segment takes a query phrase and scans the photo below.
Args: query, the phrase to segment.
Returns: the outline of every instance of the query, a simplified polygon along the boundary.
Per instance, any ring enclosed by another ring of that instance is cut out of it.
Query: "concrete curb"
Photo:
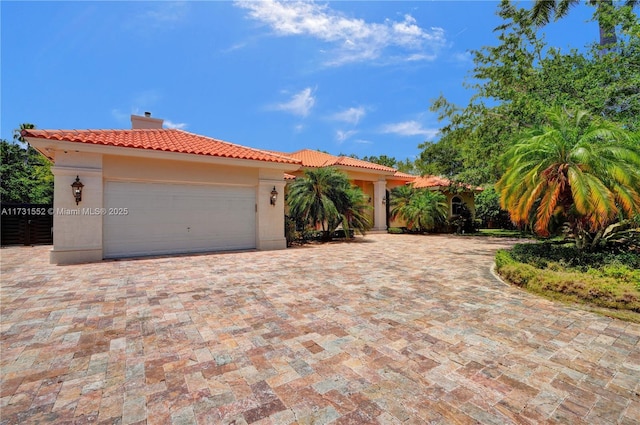
[[[490,268],[490,272],[493,277],[499,282],[506,286],[511,287],[513,286],[507,282],[506,282],[497,274],[496,269],[496,264],[497,263],[493,262]]]

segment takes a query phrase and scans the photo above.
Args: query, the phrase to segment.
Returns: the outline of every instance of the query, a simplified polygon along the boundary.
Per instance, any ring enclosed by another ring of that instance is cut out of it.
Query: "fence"
[[[1,211],[0,226],[0,237],[2,246],[11,245],[30,245],[53,244],[53,209],[51,204],[24,204],[2,203],[0,206]]]

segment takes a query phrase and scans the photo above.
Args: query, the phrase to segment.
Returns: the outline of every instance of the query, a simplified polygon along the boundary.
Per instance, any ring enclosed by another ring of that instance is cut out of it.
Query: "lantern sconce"
[[[79,177],[80,176],[77,176],[74,183],[71,184],[72,190],[73,195],[75,199],[77,206],[82,199],[82,192],[84,185],[80,182]]]
[[[382,204],[385,205],[386,205],[387,201],[387,199],[385,195],[382,199]]]
[[[270,194],[270,204],[273,206],[275,206],[277,200],[278,194],[278,193],[274,185],[273,189]]]

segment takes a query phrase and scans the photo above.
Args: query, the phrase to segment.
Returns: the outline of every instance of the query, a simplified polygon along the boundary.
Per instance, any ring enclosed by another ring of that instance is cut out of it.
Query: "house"
[[[368,196],[374,231],[385,232],[389,226],[389,209],[390,189],[411,183],[416,187],[428,187],[448,193],[448,182],[413,176],[385,166],[344,156],[337,156],[306,149],[289,154],[255,149],[175,129],[163,129],[163,120],[146,116],[131,115],[132,130],[46,130],[26,129],[21,133],[27,142],[54,163],[53,247],[49,260],[56,265],[125,257],[250,249],[267,250],[287,248],[284,230],[284,203],[285,181],[302,175],[305,168],[334,167],[341,171]],[[448,195],[453,215],[459,200],[473,206],[473,192]]]
[[[294,172],[301,166],[300,160],[179,130],[162,128],[163,121],[147,115],[131,117],[132,130],[26,130],[22,133],[27,142],[53,162],[54,186],[54,239],[49,261],[55,264],[75,263],[121,257],[228,250],[260,249],[266,250],[287,248],[284,233],[284,174]]]
[[[442,192],[446,197],[449,208],[449,218],[460,215],[464,207],[468,208],[471,215],[475,217],[475,206],[474,199],[475,193],[483,191],[482,187],[474,187],[468,184],[456,183],[451,182],[448,178],[430,175],[415,177],[415,179],[410,183],[415,189],[425,188],[436,191]]]
[[[461,184],[454,184],[446,178],[435,176],[417,176],[400,172],[393,168],[345,156],[336,156],[323,152],[306,149],[290,153],[273,152],[301,160],[301,168],[287,176],[288,181],[301,176],[306,168],[333,167],[345,173],[353,185],[358,186],[368,198],[372,208],[370,212],[373,224],[373,232],[386,232],[389,227],[404,227],[404,221],[398,218],[391,220],[390,215],[390,192],[393,188],[404,185],[410,185],[415,188],[426,188],[433,190],[441,191],[446,197],[449,208],[449,218],[459,215],[463,206],[467,207],[471,213],[475,216],[474,194],[483,189]]]
[[[300,160],[301,168],[291,174],[293,179],[304,174],[304,169],[310,168],[333,167],[345,173],[353,185],[359,187],[368,198],[371,209],[369,213],[373,224],[372,232],[386,232],[389,225],[388,219],[389,215],[389,190],[397,186],[405,184],[413,180],[415,176],[399,173],[393,168],[345,156],[337,156],[314,150],[305,149],[290,153],[281,153],[279,154]]]

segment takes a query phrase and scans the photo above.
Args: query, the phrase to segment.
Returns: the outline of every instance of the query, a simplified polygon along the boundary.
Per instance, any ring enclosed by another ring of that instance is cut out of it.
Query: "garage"
[[[113,258],[151,255],[251,249],[256,248],[256,203],[254,187],[207,185],[190,185],[155,182],[151,183],[106,181],[104,195],[103,240],[104,258]]]
[[[282,154],[248,147],[178,129],[164,129],[163,120],[146,116],[131,115],[132,129],[41,130],[28,128],[22,134],[26,141],[52,162],[54,185],[53,248],[50,253],[50,263],[55,264],[73,264],[119,258],[221,251],[286,249],[285,227],[285,174],[299,170],[301,161]]]

